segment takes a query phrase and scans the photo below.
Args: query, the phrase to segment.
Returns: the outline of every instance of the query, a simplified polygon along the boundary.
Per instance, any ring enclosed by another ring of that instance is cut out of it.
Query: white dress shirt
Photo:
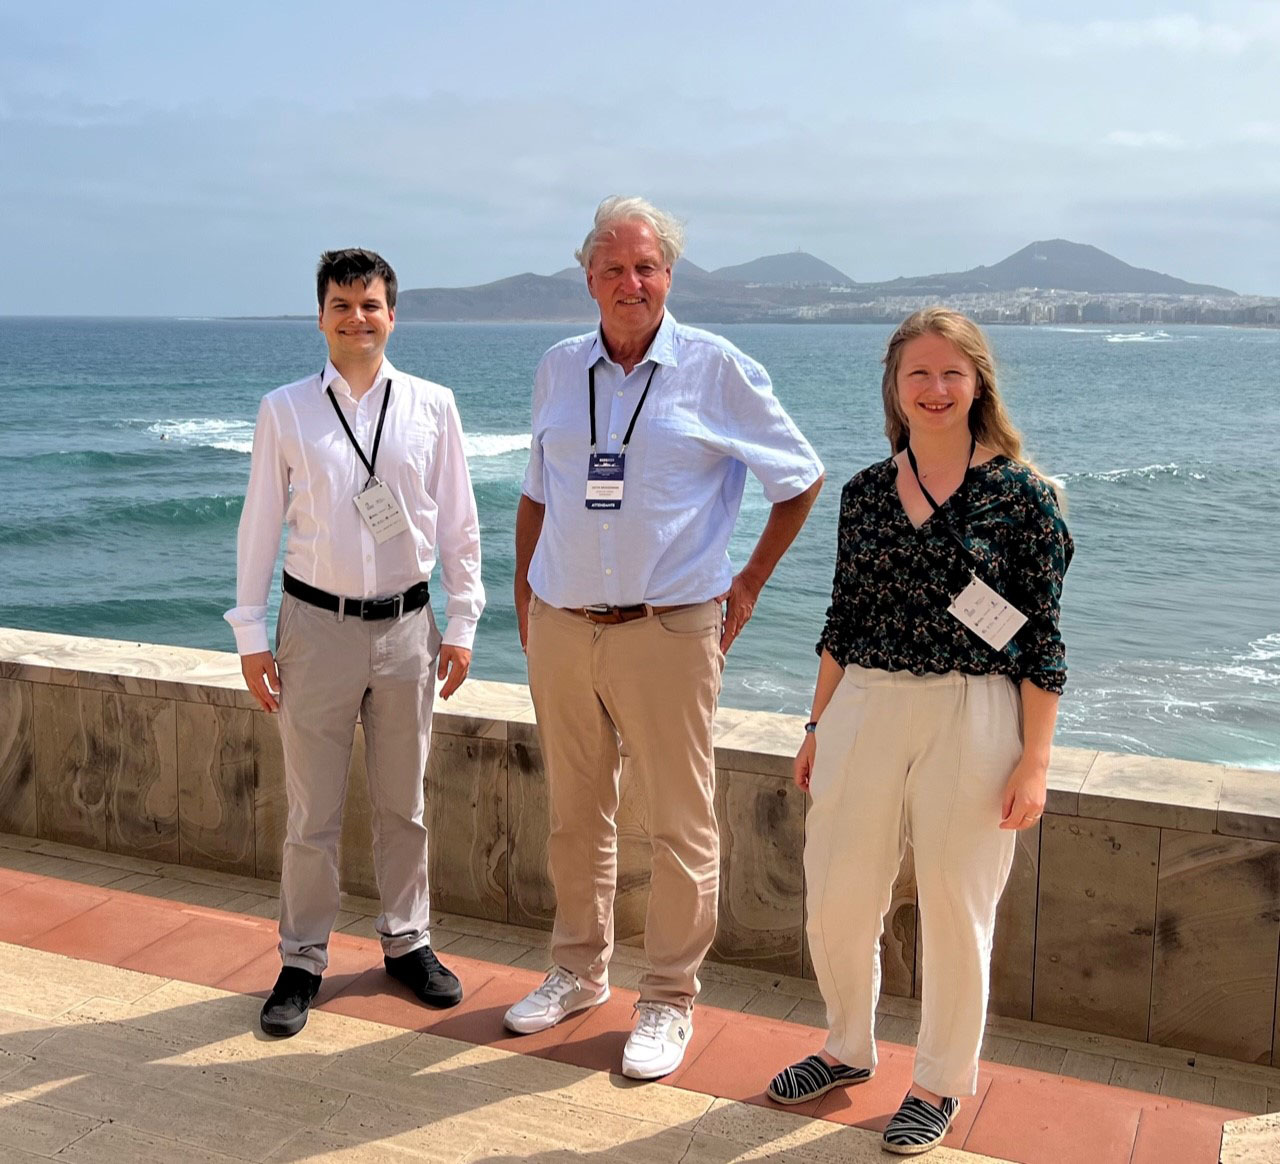
[[[470,648],[485,599],[480,573],[481,555],[478,516],[463,446],[461,423],[450,389],[398,371],[384,358],[373,387],[357,401],[330,361],[322,372],[270,392],[262,400],[255,429],[249,482],[238,533],[237,605],[225,615],[235,634],[240,655],[269,650],[266,623],[268,595],[279,549],[282,522],[287,528],[284,568],[293,577],[333,594],[350,598],[387,597],[428,579],[439,557],[447,596],[444,644]],[[409,529],[378,545],[353,501],[369,476],[341,425],[326,390],[330,387],[366,457],[370,455],[385,394],[392,392],[375,466],[408,520]]]
[[[529,581],[534,593],[551,605],[573,608],[588,605],[670,605],[702,602],[728,591],[734,573],[726,551],[741,504],[748,469],[762,482],[767,499],[775,503],[799,495],[821,476],[823,465],[776,397],[765,369],[722,337],[677,323],[668,311],[644,359],[628,375],[609,355],[598,331],[562,341],[545,354],[535,374],[531,454],[522,489],[526,496],[546,506],[541,534],[530,566]],[[651,373],[654,377],[626,452],[623,501],[619,510],[587,510],[585,502],[590,437],[588,371],[595,366],[597,452],[617,452]]]

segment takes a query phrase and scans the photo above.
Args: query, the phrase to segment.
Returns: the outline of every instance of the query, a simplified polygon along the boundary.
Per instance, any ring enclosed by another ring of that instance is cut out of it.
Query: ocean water
[[[1065,483],[1077,553],[1066,583],[1063,620],[1071,670],[1058,733],[1059,743],[1280,768],[1280,523],[1274,491],[1275,441],[1280,429],[1280,332],[1216,328],[1007,328],[991,328],[1006,398],[1038,464]],[[234,601],[235,542],[258,398],[266,391],[322,365],[324,345],[314,326],[294,321],[6,319],[0,326],[0,625],[232,650],[234,640],[220,616]],[[877,365],[888,329],[871,326],[726,326],[722,332],[769,368],[780,396],[827,463],[829,482],[808,524],[767,588],[752,622],[729,656],[723,700],[728,705],[801,713],[808,707],[816,663],[813,648],[829,596],[840,483],[884,454]],[[514,513],[529,442],[529,383],[539,353],[573,329],[558,325],[400,324],[388,352],[397,365],[452,386],[459,399],[481,517],[489,604],[477,637],[474,676],[524,682],[511,599]],[[766,517],[767,505],[752,482],[731,553],[744,562]]]

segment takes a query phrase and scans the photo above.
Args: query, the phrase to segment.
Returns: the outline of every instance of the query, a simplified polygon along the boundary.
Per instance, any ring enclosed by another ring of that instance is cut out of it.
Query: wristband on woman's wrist
[[[805,723],[804,730],[806,734],[811,734],[815,732],[818,725],[816,720]]]

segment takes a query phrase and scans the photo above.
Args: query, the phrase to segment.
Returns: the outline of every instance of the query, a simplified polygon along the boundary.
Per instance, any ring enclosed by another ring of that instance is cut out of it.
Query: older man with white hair
[[[714,806],[713,724],[725,654],[750,617],[762,588],[803,524],[821,486],[824,467],[773,394],[766,370],[722,337],[679,324],[664,308],[684,236],[678,221],[639,197],[611,197],[602,202],[578,256],[601,317],[598,329],[552,346],[539,363],[534,384],[531,455],[517,512],[515,602],[548,778],[551,815],[549,867],[557,898],[550,971],[543,984],[508,1010],[504,1022],[513,1032],[535,1033],[609,998],[608,964],[613,948],[620,754],[625,752],[647,800],[652,859],[645,945],[649,963],[622,1063],[624,1075],[644,1079],[662,1077],[680,1065],[690,1038],[698,971],[715,935],[720,853]],[[773,508],[751,558],[735,576],[727,552],[749,469],[762,483]]]

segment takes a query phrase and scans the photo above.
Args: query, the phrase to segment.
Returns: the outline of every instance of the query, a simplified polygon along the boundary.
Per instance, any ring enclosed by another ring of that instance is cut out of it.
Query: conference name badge
[[[373,477],[362,492],[355,497],[354,501],[361,516],[377,543],[381,544],[409,529],[408,523],[393,494],[385,482]]]
[[[624,475],[625,453],[590,453],[589,458],[585,505],[588,510],[617,510],[621,509],[624,487]]]
[[[956,597],[948,609],[952,615],[994,649],[1003,650],[1014,636],[1027,622],[1027,617],[984,582],[973,575],[970,582]]]

